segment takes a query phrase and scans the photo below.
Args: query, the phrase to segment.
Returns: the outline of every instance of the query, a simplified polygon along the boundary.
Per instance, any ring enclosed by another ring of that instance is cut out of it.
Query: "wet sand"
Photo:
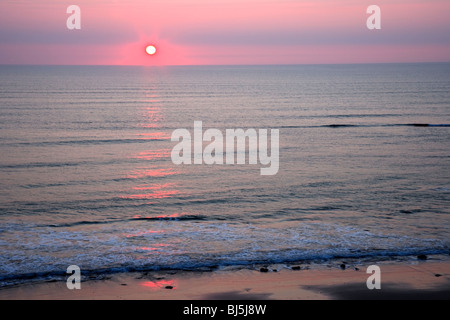
[[[275,265],[263,267],[259,266],[252,269],[225,269],[208,272],[174,271],[168,272],[130,273],[112,275],[103,280],[82,280],[80,290],[69,290],[64,281],[23,285],[0,289],[0,299],[49,300],[65,299],[92,300],[287,300],[384,299],[450,299],[450,261],[427,261],[401,262],[384,262],[379,264],[381,272],[381,289],[368,290],[366,282],[370,274],[366,273],[368,265],[357,265],[333,263],[325,265]]]

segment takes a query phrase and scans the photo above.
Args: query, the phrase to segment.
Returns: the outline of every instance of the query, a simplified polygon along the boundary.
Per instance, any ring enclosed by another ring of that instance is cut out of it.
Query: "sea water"
[[[0,66],[0,283],[5,285],[32,280],[48,280],[66,273],[67,266],[78,265],[82,272],[95,275],[121,271],[184,269],[321,260],[336,258],[392,257],[422,254],[449,254],[450,200],[450,63],[435,64],[384,64],[362,65],[131,67],[119,66]],[[170,156],[175,144],[170,135],[177,129],[193,130],[194,121],[202,121],[204,130],[214,128],[223,131],[233,128],[279,129],[279,171],[274,175],[260,175],[260,166],[248,164],[208,165],[175,165]]]

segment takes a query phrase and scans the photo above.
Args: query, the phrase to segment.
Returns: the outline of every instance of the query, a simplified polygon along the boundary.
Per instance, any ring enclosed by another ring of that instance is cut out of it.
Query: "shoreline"
[[[155,271],[111,274],[100,280],[81,280],[81,289],[68,290],[65,280],[59,281],[24,284],[8,287],[0,288],[0,300],[316,300],[395,299],[410,300],[415,299],[450,300],[450,260],[446,255],[436,259],[432,256],[426,260],[384,261],[367,261],[357,264],[352,261],[333,260],[323,264],[296,264],[262,265],[251,268],[227,267],[212,271]],[[366,282],[371,275],[366,270],[371,265],[378,265],[380,269],[380,279],[381,289],[368,290]]]

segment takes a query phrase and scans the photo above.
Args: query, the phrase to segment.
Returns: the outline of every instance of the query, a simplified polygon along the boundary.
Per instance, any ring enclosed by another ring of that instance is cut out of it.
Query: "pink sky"
[[[425,62],[450,61],[450,0],[319,0],[313,1],[291,0],[79,0],[70,1],[42,0],[0,0],[0,64],[44,64],[157,65],[212,64],[300,64],[325,63]],[[68,30],[66,26],[67,15],[66,10],[71,3],[81,7],[81,30]],[[367,6],[377,4],[381,9],[381,30],[367,30]],[[145,53],[146,44],[154,44],[158,50],[156,55],[150,56]]]

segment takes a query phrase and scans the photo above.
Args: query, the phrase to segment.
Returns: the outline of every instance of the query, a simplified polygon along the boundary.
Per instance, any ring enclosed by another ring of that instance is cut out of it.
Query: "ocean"
[[[201,270],[233,266],[322,261],[333,259],[399,259],[421,254],[450,255],[450,63],[417,64],[133,67],[121,66],[0,66],[0,287],[32,281],[47,281],[65,277],[67,266],[78,265],[82,274],[94,278],[113,273],[159,270]],[[175,129],[193,130],[195,121],[202,121],[204,129],[279,129],[279,171],[273,175],[260,175],[260,164],[174,164],[170,154],[176,143],[170,138]]]

